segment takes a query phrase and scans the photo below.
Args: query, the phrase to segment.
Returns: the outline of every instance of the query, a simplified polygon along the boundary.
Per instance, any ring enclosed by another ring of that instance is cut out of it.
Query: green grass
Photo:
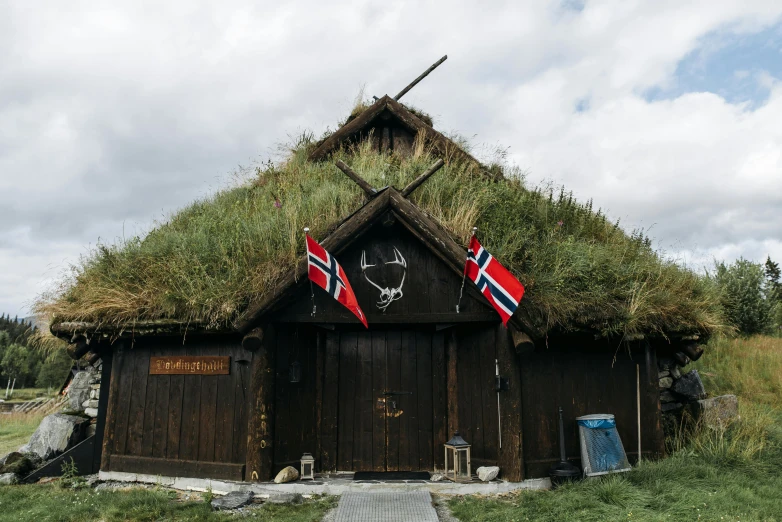
[[[690,367],[698,369],[707,391],[717,391],[721,394],[736,394],[744,400],[761,405],[782,408],[782,337],[756,336],[751,338],[717,338],[709,343],[702,358]]]
[[[41,422],[43,415],[34,413],[28,414],[11,413],[9,414],[0,414],[0,457],[12,451],[16,451],[19,447],[27,443],[30,437]]]
[[[30,486],[0,486],[0,522],[60,522],[71,521],[75,522],[100,521],[110,522],[131,521],[199,521],[251,520],[258,521],[313,522],[321,520],[326,511],[335,505],[334,497],[317,498],[298,505],[265,505],[245,511],[245,516],[239,517],[235,515],[213,512],[209,504],[203,501],[180,501],[176,493],[168,490],[135,488],[121,491],[65,490],[52,485],[34,485]]]
[[[292,268],[304,249],[302,228],[308,225],[319,240],[362,204],[363,192],[330,162],[311,163],[306,159],[313,142],[303,138],[284,163],[260,167],[245,185],[223,191],[181,210],[155,226],[145,237],[125,237],[112,244],[100,244],[73,267],[70,276],[37,303],[36,312],[56,322],[71,319],[118,325],[139,320],[171,319],[212,324],[229,324],[252,301],[261,297]],[[717,290],[706,280],[657,254],[642,234],[628,234],[589,203],[576,202],[567,192],[526,186],[520,170],[507,166],[504,180],[497,182],[480,175],[478,165],[446,159],[446,166],[413,194],[412,199],[445,226],[456,240],[466,245],[472,225],[479,226],[479,237],[488,250],[517,275],[528,290],[522,303],[542,328],[583,326],[607,333],[711,331],[721,329],[724,323]],[[336,154],[373,185],[403,187],[436,161],[420,142],[411,158],[373,152],[368,146]]]
[[[54,396],[59,390],[43,388],[24,388],[20,389],[15,389],[12,396],[5,400],[6,403],[12,402],[15,403],[26,402],[32,399],[43,397],[47,397]],[[5,398],[5,393],[1,387],[0,390],[0,398]]]
[[[631,520],[782,521],[782,394],[779,389],[782,372],[782,338],[756,337],[751,339],[715,339],[696,366],[705,378],[710,395],[733,393],[739,394],[741,419],[722,430],[696,426],[687,442],[671,441],[671,445],[678,448],[671,457],[657,462],[646,462],[629,473],[588,480],[567,486],[555,491],[515,493],[501,497],[466,497],[453,499],[449,504],[454,514],[462,521],[546,521],[577,520],[590,521]]]

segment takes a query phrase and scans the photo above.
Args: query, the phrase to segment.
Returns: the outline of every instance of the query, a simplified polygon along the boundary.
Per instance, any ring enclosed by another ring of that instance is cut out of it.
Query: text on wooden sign
[[[150,358],[150,368],[149,373],[152,375],[179,375],[183,374],[206,375],[228,375],[230,372],[230,356],[154,356]]]

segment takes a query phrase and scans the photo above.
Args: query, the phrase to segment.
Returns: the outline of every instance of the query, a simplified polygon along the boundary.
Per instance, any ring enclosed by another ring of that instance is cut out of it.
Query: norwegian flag
[[[309,279],[322,288],[341,304],[347,308],[368,328],[367,320],[357,301],[351,286],[342,268],[329,253],[307,234],[306,241],[308,264],[308,273]]]
[[[503,324],[507,327],[507,323],[517,308],[525,290],[523,285],[504,267],[484,249],[473,234],[467,253],[467,258],[464,273],[477,285],[479,289],[501,316]]]

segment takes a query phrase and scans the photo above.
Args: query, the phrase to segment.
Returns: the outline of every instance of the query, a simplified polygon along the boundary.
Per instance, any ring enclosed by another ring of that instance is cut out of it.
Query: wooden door
[[[445,368],[443,335],[426,329],[398,329],[392,328],[367,331],[347,331],[330,333],[332,345],[338,347],[339,369],[338,382],[337,469],[359,471],[432,470],[441,459],[436,459],[445,441]]]

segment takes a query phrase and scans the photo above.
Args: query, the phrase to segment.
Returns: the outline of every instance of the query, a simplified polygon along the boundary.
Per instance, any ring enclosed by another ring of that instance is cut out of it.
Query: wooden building
[[[316,471],[443,470],[443,444],[458,430],[472,446],[472,465],[499,465],[502,478],[511,481],[547,476],[548,467],[559,460],[557,409],[564,408],[568,459],[580,461],[575,417],[592,413],[613,413],[630,461],[637,459],[639,434],[644,458],[663,455],[657,361],[659,353],[680,351],[689,338],[599,338],[591,330],[547,331],[531,319],[524,301],[506,329],[484,297],[468,282],[457,314],[466,249],[408,198],[414,187],[372,188],[347,166],[366,194],[366,204],[333,228],[327,237],[317,238],[341,263],[368,318],[368,330],[326,294],[315,289],[315,315],[303,257],[288,277],[245,310],[231,327],[219,329],[173,321],[150,321],[120,328],[64,321],[54,324],[51,332],[73,343],[71,352],[78,358],[88,351],[103,358],[104,386],[100,398],[101,470],[252,481],[269,481],[283,466],[296,465],[304,452],[314,455]],[[371,139],[375,148],[405,154],[420,135],[446,160],[477,161],[398,102],[386,95],[313,149],[311,161],[327,161],[331,152],[349,144]],[[495,391],[495,360],[507,387]]]

